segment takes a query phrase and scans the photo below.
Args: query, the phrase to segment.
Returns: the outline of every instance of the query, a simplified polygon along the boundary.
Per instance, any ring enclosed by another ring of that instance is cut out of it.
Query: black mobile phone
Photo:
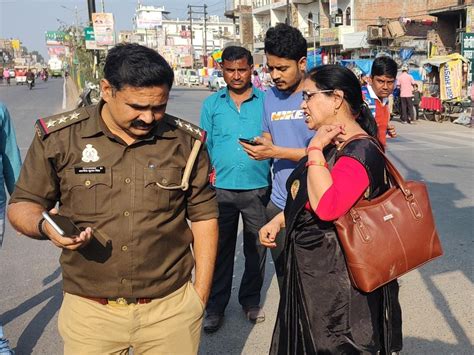
[[[70,237],[79,235],[81,233],[81,229],[76,225],[68,218],[64,216],[59,215],[49,214],[48,212],[44,211],[42,214],[46,221],[51,224],[51,225],[61,236],[66,237]]]
[[[254,138],[247,139],[243,138],[239,138],[239,142],[240,141],[247,144],[253,145],[256,146],[254,145],[259,145],[259,143],[254,140]]]

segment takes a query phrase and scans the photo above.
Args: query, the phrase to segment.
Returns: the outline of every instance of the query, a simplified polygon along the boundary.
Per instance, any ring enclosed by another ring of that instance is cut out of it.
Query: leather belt
[[[142,304],[146,304],[151,302],[153,298],[125,298],[121,297],[115,298],[100,298],[96,297],[80,296],[81,297],[97,302],[103,305],[113,304],[116,305]]]

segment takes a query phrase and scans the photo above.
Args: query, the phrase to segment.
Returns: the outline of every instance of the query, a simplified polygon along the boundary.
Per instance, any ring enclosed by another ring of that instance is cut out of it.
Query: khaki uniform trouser
[[[165,298],[155,299],[146,304],[114,305],[103,305],[97,302],[78,296],[66,293],[59,313],[58,328],[64,342],[64,354],[69,355],[94,354],[92,355],[113,354],[128,354],[129,347],[133,347],[134,355],[147,354],[197,354],[200,338],[204,305],[190,281]]]

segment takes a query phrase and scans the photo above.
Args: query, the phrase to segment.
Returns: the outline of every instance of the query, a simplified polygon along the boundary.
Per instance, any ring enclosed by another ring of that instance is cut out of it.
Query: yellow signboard
[[[461,97],[462,93],[462,60],[453,60],[447,62],[440,65],[440,81],[441,87],[440,94],[442,100],[451,99]]]
[[[16,39],[12,39],[11,42],[12,48],[15,50],[20,50],[20,40]]]

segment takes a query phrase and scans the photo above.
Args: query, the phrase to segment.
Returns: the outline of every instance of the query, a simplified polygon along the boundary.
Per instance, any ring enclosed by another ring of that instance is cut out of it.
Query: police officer
[[[39,120],[36,125],[36,136],[30,148],[10,203],[8,214],[12,225],[20,232],[34,239],[48,239],[63,250],[60,260],[63,274],[64,297],[59,316],[59,330],[64,342],[64,354],[122,353],[132,346],[137,354],[179,353],[188,354],[197,353],[203,313],[211,285],[217,245],[217,206],[214,193],[208,186],[209,159],[206,151],[200,147],[206,134],[197,127],[165,113],[173,78],[173,71],[163,58],[154,50],[135,44],[120,44],[109,51],[104,68],[104,78],[101,82],[102,100],[97,106],[91,106]],[[82,231],[77,235],[61,236],[42,216],[42,212],[52,209],[59,201],[59,214],[72,220]],[[191,283],[191,271],[195,265],[195,282]]]

